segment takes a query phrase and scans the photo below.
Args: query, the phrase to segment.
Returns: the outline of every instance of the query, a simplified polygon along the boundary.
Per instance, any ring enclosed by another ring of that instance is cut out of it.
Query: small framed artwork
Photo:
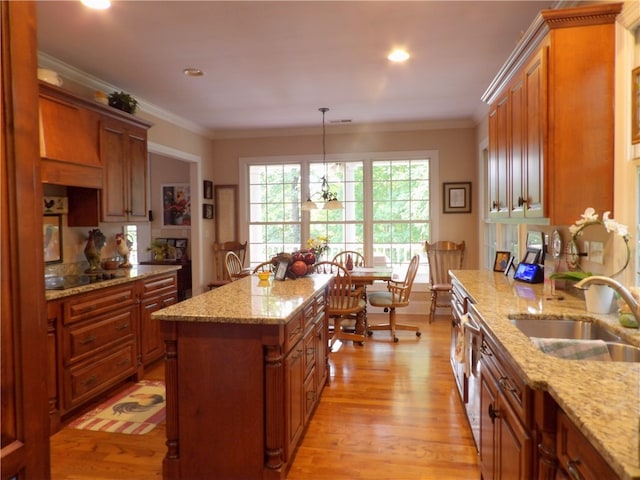
[[[47,264],[62,263],[62,230],[61,215],[45,215],[43,218],[43,237],[44,259],[45,263]]]
[[[191,225],[191,197],[189,184],[165,184],[161,186],[162,194],[163,216],[163,227],[183,227]]]
[[[636,144],[640,143],[640,66],[633,69],[632,74],[632,127],[631,138],[632,144]]]
[[[493,271],[498,272],[505,272],[509,264],[511,257],[511,253],[508,251],[497,251],[495,257]]]
[[[174,244],[176,252],[176,259],[179,260],[183,259],[186,255],[187,246],[188,240],[187,238],[176,238],[173,240],[175,240]]]
[[[449,183],[443,183],[443,213],[471,213],[471,182],[451,182]]]
[[[43,199],[43,214],[68,214],[68,198],[66,197],[45,196]]]
[[[206,219],[213,219],[214,217],[214,206],[211,204],[203,204],[203,218]]]
[[[203,183],[203,198],[206,199],[213,199],[213,183],[212,181],[204,180]]]
[[[274,276],[274,280],[285,280],[286,275],[289,264],[286,261],[282,261],[278,263]]]

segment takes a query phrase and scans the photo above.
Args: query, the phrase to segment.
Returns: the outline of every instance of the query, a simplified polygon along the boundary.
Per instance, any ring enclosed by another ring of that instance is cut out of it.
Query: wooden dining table
[[[377,281],[390,281],[393,277],[393,269],[389,267],[383,267],[355,267],[349,272],[353,283],[358,286],[363,286],[363,298],[365,302],[364,313],[361,320],[356,321],[355,330],[355,334],[365,334],[367,323],[367,286],[372,284]]]

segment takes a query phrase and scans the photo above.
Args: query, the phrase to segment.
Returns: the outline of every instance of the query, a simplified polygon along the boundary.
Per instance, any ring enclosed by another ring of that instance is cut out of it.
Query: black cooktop
[[[62,290],[99,282],[119,278],[124,277],[124,273],[97,273],[95,274],[56,275],[46,275],[44,280],[45,284],[45,290]]]

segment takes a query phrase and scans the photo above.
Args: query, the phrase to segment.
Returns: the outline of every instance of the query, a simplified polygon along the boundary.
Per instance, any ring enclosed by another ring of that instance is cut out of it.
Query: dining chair
[[[315,263],[315,273],[332,273],[333,279],[329,291],[327,310],[328,315],[333,321],[333,330],[329,345],[331,351],[337,340],[351,340],[363,346],[365,339],[366,325],[364,325],[364,311],[366,304],[362,297],[362,287],[355,287],[348,271],[339,263],[328,261],[323,261]],[[342,323],[346,321],[353,321],[356,323],[349,329]]]
[[[242,265],[244,265],[245,261],[247,246],[247,242],[227,241],[229,242],[213,243],[215,273],[216,277],[214,281],[207,284],[209,289],[220,287],[232,281],[227,276],[225,268],[225,258],[227,252],[232,251],[238,256]]]
[[[241,261],[237,254],[233,251],[228,251],[225,256],[225,268],[226,276],[228,280],[233,281],[237,280],[242,277],[248,275],[250,272],[244,269]]]
[[[253,268],[252,273],[267,272],[272,272],[273,270],[273,262],[271,261],[266,261],[259,264]]]
[[[348,265],[348,260],[351,256],[352,267],[365,267],[365,261],[364,257],[360,252],[348,250],[340,252],[333,257],[332,261],[339,264],[343,266],[349,270]]]
[[[418,326],[396,323],[396,309],[409,306],[410,300],[410,295],[419,265],[419,255],[414,255],[410,262],[405,277],[402,281],[390,280],[387,283],[387,292],[371,292],[368,296],[368,300],[371,305],[377,307],[383,307],[385,311],[389,310],[389,323],[367,326],[367,332],[370,336],[374,330],[389,330],[394,343],[399,341],[395,331],[400,330],[416,331],[416,336],[421,337],[421,332]]]
[[[432,323],[437,308],[447,308],[451,310],[450,296],[452,288],[449,272],[450,269],[461,269],[464,256],[465,242],[463,241],[457,244],[451,241],[438,241],[431,244],[425,241],[425,249],[428,257],[430,281],[431,302],[429,316],[429,323]]]

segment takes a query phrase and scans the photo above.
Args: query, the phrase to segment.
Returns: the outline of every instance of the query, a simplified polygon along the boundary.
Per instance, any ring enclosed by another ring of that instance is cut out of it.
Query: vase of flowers
[[[316,257],[316,261],[320,261],[321,257],[328,249],[328,237],[324,236],[320,236],[309,238],[306,245],[308,250],[312,251]]]

